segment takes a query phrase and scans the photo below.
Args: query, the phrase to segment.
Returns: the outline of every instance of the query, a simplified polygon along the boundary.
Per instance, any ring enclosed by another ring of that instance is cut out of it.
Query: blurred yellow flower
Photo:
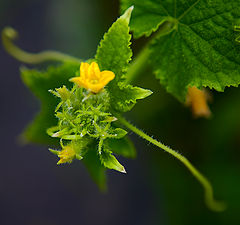
[[[114,79],[115,75],[112,71],[103,71],[101,72],[97,63],[96,62],[92,62],[90,65],[87,63],[81,63],[80,70],[80,75],[81,76],[72,78],[69,80],[75,83],[81,87],[83,87],[88,90],[94,93],[97,93],[101,91],[110,81]]]
[[[71,146],[68,146],[64,147],[64,149],[58,153],[58,157],[61,159],[57,162],[58,166],[60,164],[67,163],[71,163],[75,156],[76,156],[76,152],[74,150]]]
[[[211,116],[211,112],[208,105],[208,101],[209,97],[207,93],[204,89],[202,90],[199,89],[193,86],[188,88],[187,101],[186,100],[187,105],[191,106],[194,117],[203,117],[208,118]]]

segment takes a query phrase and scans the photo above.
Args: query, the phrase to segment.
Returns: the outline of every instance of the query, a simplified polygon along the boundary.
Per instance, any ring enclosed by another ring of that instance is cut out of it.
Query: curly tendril
[[[36,64],[45,62],[46,61],[50,61],[77,62],[81,62],[81,60],[77,58],[71,56],[57,51],[49,50],[44,51],[37,53],[30,53],[25,51],[21,49],[12,42],[18,38],[18,32],[14,29],[11,27],[5,27],[2,32],[2,43],[6,51],[12,56],[16,59],[24,63],[32,64]]]

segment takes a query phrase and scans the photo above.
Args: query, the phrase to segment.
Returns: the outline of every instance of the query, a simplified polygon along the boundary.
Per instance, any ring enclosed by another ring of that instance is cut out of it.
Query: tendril
[[[6,51],[12,56],[18,60],[25,63],[32,64],[36,64],[41,63],[47,61],[55,61],[72,62],[76,62],[80,63],[82,61],[79,59],[57,51],[49,50],[44,51],[37,53],[30,53],[23,50],[16,46],[13,41],[17,39],[18,37],[18,32],[14,29],[10,27],[5,27],[2,31],[2,43]]]

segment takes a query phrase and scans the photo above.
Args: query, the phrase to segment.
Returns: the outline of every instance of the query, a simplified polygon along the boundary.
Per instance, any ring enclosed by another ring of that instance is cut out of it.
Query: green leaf
[[[59,97],[63,100],[61,101],[65,101],[70,98],[71,93],[70,92],[66,87],[64,84],[62,87],[58,88],[56,88],[56,93],[57,91],[58,95],[57,97]]]
[[[126,112],[132,109],[132,108],[136,103],[137,100],[146,98],[147,97],[152,94],[152,91],[138,87],[135,87],[131,85],[127,85],[124,83],[119,83],[118,88],[112,89],[112,93],[111,98],[112,107],[116,110],[122,112]]]
[[[60,66],[55,67],[51,65],[47,70],[43,72],[32,69],[28,69],[24,68],[21,69],[21,76],[23,81],[41,102],[41,112],[36,116],[34,120],[25,130],[23,136],[27,141],[32,142],[44,144],[56,144],[57,140],[47,135],[46,130],[50,127],[57,125],[57,119],[54,115],[54,111],[59,101],[59,99],[52,95],[48,90],[53,89],[60,87],[64,84],[68,87],[71,87],[72,83],[68,82],[69,78],[74,77],[77,70],[79,70],[79,63],[67,63]]]
[[[121,128],[116,128],[112,130],[111,129],[109,135],[110,133],[110,138],[119,139],[123,138],[127,133],[128,132]]]
[[[149,0],[145,1],[137,0],[121,0],[121,9],[124,10],[132,5],[134,5],[134,9],[132,14],[132,18],[130,24],[131,30],[135,31],[134,32],[134,38],[138,38],[144,35],[149,36],[152,32],[156,31],[161,24],[169,17],[169,13],[171,13],[167,11],[173,11],[172,7],[174,4],[174,0],[166,0],[162,1],[156,0]]]
[[[232,0],[193,0],[171,1],[163,1],[160,4],[158,0],[142,1],[141,9],[148,14],[162,14],[162,5],[168,12],[169,16],[176,19],[175,29],[167,36],[154,38],[151,48],[151,54],[149,58],[152,63],[156,76],[162,85],[171,93],[182,102],[185,101],[188,86],[195,86],[198,88],[207,87],[223,92],[225,87],[240,85],[240,44],[235,40],[240,33],[234,30],[234,25],[239,25],[240,11],[240,1]],[[156,7],[152,8],[144,4],[147,2],[153,3]],[[123,1],[133,5],[133,1]],[[132,22],[137,19],[133,14]],[[135,10],[139,10],[136,2]],[[153,28],[156,25],[152,24]],[[157,2],[159,5],[157,8]]]
[[[127,137],[120,139],[108,139],[107,142],[109,149],[115,153],[115,154],[123,156],[129,158],[135,158],[136,156],[136,150],[131,140]]]
[[[59,150],[49,149],[49,151],[55,155],[57,155],[58,157],[59,153]]]
[[[93,180],[95,181],[98,186],[100,190],[105,191],[107,187],[106,186],[106,172],[105,174],[106,169],[105,168],[101,163],[97,154],[97,151],[94,147],[93,149],[89,150],[84,156],[82,160],[90,174]]]
[[[106,150],[106,145],[105,145],[103,150],[100,155],[100,159],[102,163],[105,167],[109,169],[113,169],[120,172],[125,173],[126,173],[126,170],[125,169],[112,154],[112,152],[107,149]]]
[[[115,86],[120,81],[127,69],[129,61],[131,60],[132,52],[131,48],[129,47],[131,43],[130,42],[131,36],[129,33],[129,27],[128,25],[132,9],[128,9],[123,16],[122,16],[113,24],[105,35],[99,46],[95,57],[99,66],[101,70],[110,70],[115,73],[115,77],[113,81],[108,86]]]

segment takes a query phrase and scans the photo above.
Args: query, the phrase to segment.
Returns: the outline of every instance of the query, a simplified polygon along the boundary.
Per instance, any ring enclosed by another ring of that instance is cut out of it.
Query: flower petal
[[[91,80],[99,79],[100,77],[100,70],[98,64],[96,62],[92,62],[89,67],[88,70],[88,79],[93,79]]]
[[[80,66],[80,77],[85,78],[86,78],[88,74],[89,64],[87,63],[82,62]]]
[[[100,77],[101,77],[99,81],[103,86],[107,85],[109,82],[115,78],[115,74],[111,71],[103,71],[100,73]]]
[[[66,146],[65,148],[64,146],[64,149],[58,153],[58,157],[61,159],[57,162],[58,165],[64,163],[71,163],[74,158],[76,154],[75,150],[71,147],[70,146]]]
[[[78,86],[83,87],[87,89],[88,89],[88,86],[85,80],[81,77],[74,77],[69,80],[69,81],[73,82],[78,85]]]

